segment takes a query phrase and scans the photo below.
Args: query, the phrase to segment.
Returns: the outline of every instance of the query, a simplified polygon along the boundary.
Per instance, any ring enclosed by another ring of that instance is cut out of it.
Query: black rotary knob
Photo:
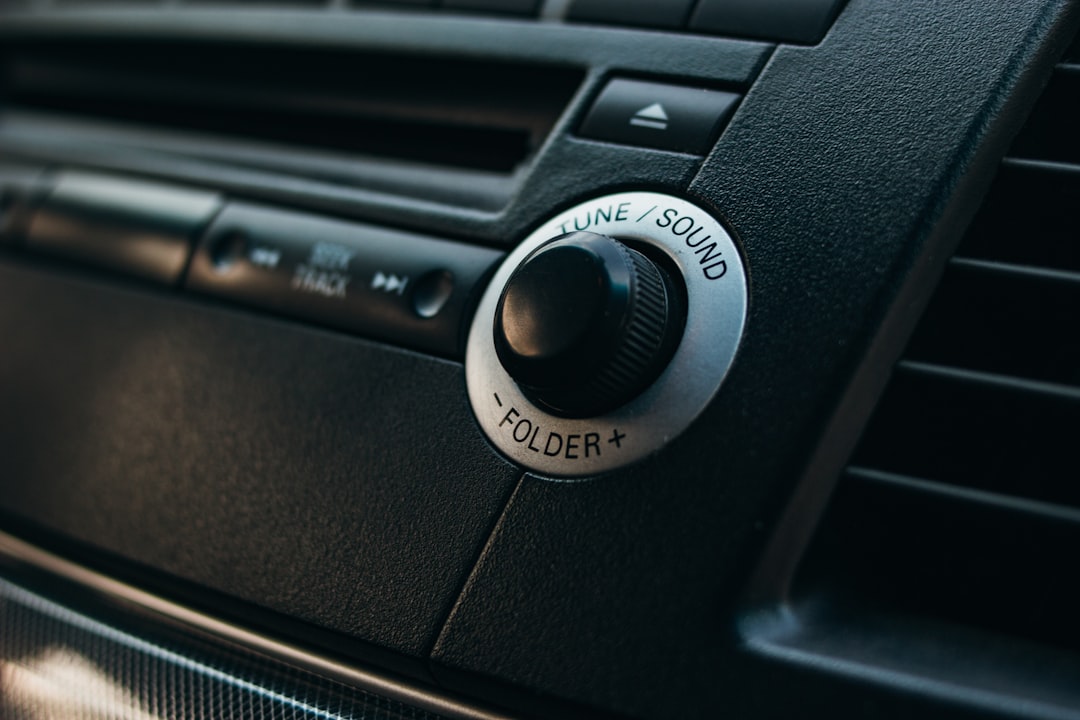
[[[510,278],[500,298],[495,317],[494,338],[498,359],[527,397],[550,412],[569,417],[585,417],[611,410],[638,395],[660,374],[677,345],[683,326],[683,304],[676,280],[644,254],[612,238],[589,232],[575,232],[555,239],[530,255]]]

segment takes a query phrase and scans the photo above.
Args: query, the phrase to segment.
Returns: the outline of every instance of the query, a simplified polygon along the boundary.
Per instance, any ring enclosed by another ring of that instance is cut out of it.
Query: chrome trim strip
[[[0,530],[0,555],[84,586],[101,594],[126,602],[209,634],[362,690],[451,718],[462,720],[511,720],[509,716],[481,709],[444,695],[412,687],[398,680],[322,657],[298,646],[270,638],[198,612],[88,569],[8,534]]]

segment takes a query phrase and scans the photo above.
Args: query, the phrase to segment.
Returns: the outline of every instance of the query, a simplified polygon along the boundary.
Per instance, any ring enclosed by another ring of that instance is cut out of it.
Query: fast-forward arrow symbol
[[[381,272],[376,272],[371,284],[371,289],[376,290],[381,290],[388,293],[396,293],[402,296],[408,281],[408,277],[399,277],[393,274],[385,274]]]

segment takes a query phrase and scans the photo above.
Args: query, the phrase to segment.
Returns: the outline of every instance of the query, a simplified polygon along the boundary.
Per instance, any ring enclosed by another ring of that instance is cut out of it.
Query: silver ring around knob
[[[476,419],[491,442],[511,460],[546,478],[563,479],[588,477],[621,467],[654,453],[682,431],[711,403],[736,355],[746,321],[747,283],[740,252],[722,224],[705,210],[684,199],[654,192],[626,192],[595,198],[564,211],[534,230],[502,263],[480,301],[469,333],[465,365],[468,394]],[[492,330],[498,299],[513,272],[531,253],[553,237],[577,230],[587,230],[627,241],[650,244],[665,254],[683,276],[687,293],[686,323],[681,341],[666,368],[650,387],[626,404],[596,417],[566,418],[549,414],[529,401],[498,360]]]

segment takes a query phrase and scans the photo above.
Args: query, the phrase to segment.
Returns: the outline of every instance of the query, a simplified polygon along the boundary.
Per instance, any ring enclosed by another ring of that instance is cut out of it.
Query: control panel
[[[184,290],[451,358],[460,358],[463,332],[477,286],[501,254],[496,250],[372,224],[346,221],[227,198],[220,193],[164,182],[74,170],[47,172],[0,167],[0,243],[21,244],[31,253]]]
[[[490,441],[514,462],[548,478],[581,478],[612,470],[650,455],[684,430],[713,399],[737,351],[746,317],[747,282],[739,251],[723,225],[706,209],[673,195],[640,191],[601,196],[565,210],[534,230],[496,269],[473,314],[471,310],[485,278],[503,255],[492,249],[361,223],[344,221],[229,199],[218,193],[137,179],[71,170],[37,175],[34,208],[9,214],[26,216],[24,246],[35,253],[93,266],[451,358],[459,357],[464,339],[468,395],[473,414]]]
[[[677,197],[651,192],[627,192],[595,198],[564,211],[535,230],[500,266],[481,300],[471,327],[466,354],[466,373],[472,409],[488,438],[514,461],[544,476],[563,478],[583,477],[617,468],[656,451],[686,428],[714,397],[737,351],[746,317],[747,283],[738,249],[721,223],[703,208]]]
[[[960,416],[973,392],[1010,408],[1031,393],[1053,421],[1072,400],[940,354],[898,356],[935,332],[917,316],[961,280],[964,299],[990,280],[1065,290],[1070,278],[988,255],[1016,248],[975,211],[1007,196],[1030,216],[1073,175],[1047,148],[1076,136],[1058,102],[1078,97],[1080,0],[891,2],[819,0],[10,0],[0,10],[0,532],[190,611],[165,628],[135,617],[129,625],[154,642],[236,624],[232,646],[300,666],[306,652],[321,680],[366,692],[372,677],[411,704],[431,691],[449,700],[420,710],[463,717],[456,703],[485,703],[476,716],[698,718],[724,708],[739,718],[832,715],[1076,714],[1080,699],[1066,677],[1080,661],[1049,615],[1011,612],[1017,592],[1040,598],[1063,554],[1043,552],[1018,581],[973,562],[920,563],[924,554],[968,545],[1003,512],[1033,523],[1044,509],[1057,535],[1077,524],[1053,507],[1019,507],[1008,494],[866,455],[917,459],[908,446],[859,440],[929,416],[893,410],[896,383],[942,390],[944,420]],[[131,607],[88,588],[86,616],[119,623]],[[900,598],[897,579],[931,579],[940,569],[957,575],[956,589],[923,582]],[[971,588],[1016,587],[995,603],[971,603]],[[894,539],[873,521],[894,516],[919,531]],[[957,454],[933,437],[915,449],[937,461]],[[951,520],[944,532],[922,532],[918,518]],[[41,579],[63,601],[76,586]]]

